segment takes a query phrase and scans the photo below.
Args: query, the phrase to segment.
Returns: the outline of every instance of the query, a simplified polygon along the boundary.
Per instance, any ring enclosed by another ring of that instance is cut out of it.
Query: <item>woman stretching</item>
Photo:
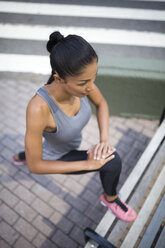
[[[69,35],[65,37],[58,32],[53,32],[50,37],[47,43],[47,49],[50,53],[50,61],[52,73],[46,85],[39,89],[29,103],[27,108],[26,123],[25,151],[14,156],[13,160],[15,164],[20,164],[26,162],[31,173],[42,174],[57,174],[61,173],[68,174],[80,174],[89,172],[98,171],[104,191],[100,197],[101,202],[109,208],[119,219],[130,222],[136,220],[136,212],[118,198],[117,191],[117,187],[121,170],[121,161],[119,156],[115,150],[109,143],[109,113],[107,104],[104,98],[94,83],[98,68],[98,57],[96,53],[89,43],[81,37],[76,35]],[[96,106],[97,117],[100,135],[100,140],[98,144],[86,151],[82,151],[78,150],[82,138],[81,131],[87,123],[91,115],[91,110],[88,99]],[[44,142],[41,141],[44,136]]]

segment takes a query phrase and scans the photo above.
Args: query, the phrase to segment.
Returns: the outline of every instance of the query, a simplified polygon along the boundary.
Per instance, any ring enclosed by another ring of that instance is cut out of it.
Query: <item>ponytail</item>
[[[65,37],[59,32],[57,31],[51,34],[47,43],[47,49],[50,54],[50,62],[52,70],[52,74],[49,79],[47,83],[48,84],[50,84],[53,80],[54,82],[53,74],[56,73],[63,79],[65,80],[67,76],[75,76],[80,75],[82,71],[87,65],[91,63],[95,60],[98,60],[98,57],[95,51],[89,43],[84,39],[80,36],[74,35],[69,35]]]

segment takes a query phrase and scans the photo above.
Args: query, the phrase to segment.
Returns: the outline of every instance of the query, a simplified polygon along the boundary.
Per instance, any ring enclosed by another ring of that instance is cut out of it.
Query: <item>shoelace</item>
[[[120,206],[121,209],[125,212],[129,211],[128,210],[128,208],[121,202],[119,198],[117,198],[113,201],[111,202],[114,203],[114,202],[119,206]]]

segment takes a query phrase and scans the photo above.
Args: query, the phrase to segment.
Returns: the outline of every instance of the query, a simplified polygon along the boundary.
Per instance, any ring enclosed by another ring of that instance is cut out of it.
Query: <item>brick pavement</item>
[[[99,196],[102,191],[98,174],[93,173],[82,175],[36,175],[30,174],[26,166],[14,166],[11,162],[11,157],[17,152],[23,149],[24,143],[25,121],[25,111],[27,103],[34,93],[43,83],[44,79],[39,80],[34,77],[23,79],[23,75],[15,74],[6,75],[2,73],[0,77],[0,178],[0,247],[5,248],[13,247],[14,248],[79,248],[84,246],[83,228],[88,227],[95,228],[103,216],[106,210],[99,202]],[[123,161],[123,168],[119,184],[119,189],[131,171],[156,130],[158,122],[157,120],[145,120],[132,118],[110,117],[110,138],[112,145],[116,147]],[[83,131],[83,141],[80,148],[84,149],[98,141],[98,128],[95,116],[93,116]]]

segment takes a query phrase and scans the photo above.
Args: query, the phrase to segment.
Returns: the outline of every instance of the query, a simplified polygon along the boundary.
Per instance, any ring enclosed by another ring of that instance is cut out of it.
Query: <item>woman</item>
[[[29,103],[27,109],[25,142],[26,160],[28,166],[31,173],[42,174],[54,174],[58,173],[79,174],[95,171],[99,171],[104,192],[101,196],[101,202],[114,212],[113,213],[122,220],[130,222],[136,220],[136,212],[118,198],[116,189],[121,171],[121,161],[119,156],[114,149],[109,143],[109,113],[107,104],[104,98],[94,83],[98,68],[98,58],[96,53],[89,43],[79,36],[74,35],[62,36],[59,32],[55,32],[50,35],[47,45],[47,49],[50,53],[50,61],[52,69],[52,73],[46,85],[39,89],[36,94]],[[81,132],[83,128],[87,123],[91,115],[91,111],[88,99],[96,106],[98,123],[100,134],[100,142],[87,151],[81,151],[77,150],[81,142]],[[25,152],[17,154],[13,159],[15,164],[17,164],[25,161]],[[45,138],[42,144],[42,135]]]

